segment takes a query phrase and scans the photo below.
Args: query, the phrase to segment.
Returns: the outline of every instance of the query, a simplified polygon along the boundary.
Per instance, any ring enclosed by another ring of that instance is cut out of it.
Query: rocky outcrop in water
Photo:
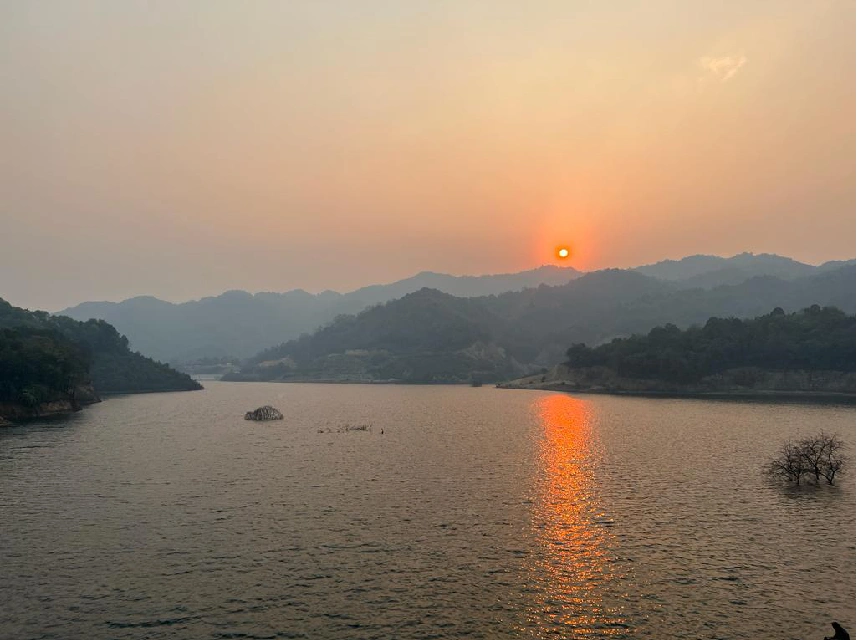
[[[244,416],[245,420],[263,421],[278,420],[282,420],[284,416],[280,411],[269,405],[268,405],[257,408],[256,410],[247,412]]]

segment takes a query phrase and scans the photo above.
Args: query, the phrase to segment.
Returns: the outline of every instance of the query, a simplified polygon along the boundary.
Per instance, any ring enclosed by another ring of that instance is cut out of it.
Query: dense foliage
[[[459,298],[430,289],[425,289],[397,300],[374,307],[354,316],[339,316],[336,320],[313,335],[305,335],[282,346],[261,352],[253,359],[257,362],[287,355],[303,360],[346,351],[369,349],[401,353],[435,353],[465,348],[477,341],[489,339],[493,318],[484,310],[471,304],[469,299]]]
[[[13,387],[9,380],[23,380],[11,376],[15,371],[26,372],[27,380],[35,380],[41,375],[49,376],[55,386],[48,386],[55,395],[66,388],[54,374],[70,367],[78,373],[87,370],[98,393],[107,393],[160,391],[197,389],[201,386],[188,376],[129,350],[127,338],[117,332],[115,328],[102,320],[77,321],[63,316],[52,316],[42,311],[32,312],[15,307],[0,298],[0,327],[9,330],[2,335],[4,353],[11,354],[0,380],[7,385],[7,391]],[[23,357],[20,343],[24,336],[41,336],[40,341],[30,338],[25,339],[27,357]],[[20,394],[22,388],[19,382],[13,384]]]
[[[27,327],[0,329],[0,401],[19,403],[29,407],[60,397],[73,397],[75,387],[89,382],[89,359],[83,350],[55,330]]]
[[[169,365],[154,361],[138,353],[127,351],[121,352],[97,352],[94,357],[91,372],[94,384],[99,393],[133,393],[189,390],[202,389],[201,385],[188,375],[172,369]]]
[[[407,382],[465,382],[478,373],[486,381],[501,380],[521,372],[497,349],[486,346],[494,320],[492,314],[468,300],[429,289],[424,289],[397,300],[371,308],[355,316],[342,316],[313,335],[308,335],[258,354],[244,373],[267,379],[291,379],[294,375],[306,379],[397,380]]]
[[[706,323],[711,316],[755,317],[779,306],[792,312],[815,303],[853,310],[855,305],[855,268],[850,266],[791,281],[770,277],[755,277],[737,285],[703,289],[676,289],[673,283],[656,280],[633,271],[609,270],[587,274],[562,287],[543,287],[479,298],[459,298],[428,288],[351,316],[342,316],[316,332],[266,350],[251,359],[235,379],[394,379],[404,381],[468,381],[472,374],[487,382],[517,376],[562,362],[570,343],[593,345],[671,323],[681,326]]]
[[[787,314],[780,308],[774,309],[770,314],[753,319],[711,318],[704,325],[682,330],[671,324],[652,329],[647,335],[635,335],[591,348],[582,343],[573,345],[567,352],[568,365],[574,368],[600,366],[609,368],[621,377],[660,379],[678,383],[691,383],[729,369],[751,367],[773,370],[824,370],[849,372],[855,370],[855,318],[835,308],[814,305],[796,313]]]

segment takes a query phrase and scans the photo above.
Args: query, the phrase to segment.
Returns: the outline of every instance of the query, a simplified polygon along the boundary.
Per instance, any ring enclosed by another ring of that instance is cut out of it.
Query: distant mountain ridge
[[[106,320],[128,337],[133,348],[156,359],[175,363],[203,358],[232,356],[244,359],[263,349],[315,330],[340,315],[357,313],[370,306],[398,298],[423,288],[433,288],[452,295],[467,297],[489,295],[542,285],[559,285],[581,276],[576,269],[546,265],[532,270],[517,273],[480,276],[454,276],[425,271],[409,278],[385,285],[372,285],[344,294],[328,291],[317,294],[295,289],[284,293],[229,291],[215,297],[175,304],[147,296],[132,298],[122,302],[86,302],[58,313],[80,320],[94,318]]]
[[[637,272],[660,279],[694,284],[702,280],[703,276],[712,276],[708,281],[713,287],[722,284],[733,284],[732,280],[739,274],[747,278],[755,276],[772,276],[789,279],[811,275],[816,272],[855,264],[855,260],[837,261],[830,261],[818,266],[814,266],[785,257],[773,254],[755,254],[746,252],[727,258],[710,255],[695,255],[676,260],[667,260],[634,268]],[[716,274],[723,274],[723,278],[716,277]]]
[[[705,323],[712,317],[754,318],[779,307],[790,313],[809,306],[834,307],[853,315],[856,305],[856,267],[849,265],[790,280],[769,276],[755,276],[735,285],[723,285],[709,289],[679,287],[676,283],[647,276],[634,270],[608,270],[589,273],[560,287],[537,287],[488,297],[459,298],[426,288],[352,316],[342,316],[313,334],[266,350],[251,359],[241,372],[228,377],[235,380],[298,380],[436,382],[498,381],[559,363],[572,343],[594,345],[671,323],[681,327]]]
[[[562,286],[582,276],[576,269],[553,266],[542,267],[518,273],[481,276],[457,276],[428,272],[385,285],[372,285],[344,294],[330,291],[314,294],[299,289],[282,293],[250,293],[242,291],[228,291],[218,296],[176,304],[149,297],[139,297],[120,302],[86,302],[59,312],[79,320],[93,318],[104,319],[128,337],[133,348],[156,359],[177,363],[207,358],[247,358],[261,350],[299,337],[331,322],[340,315],[358,313],[367,308],[428,288],[459,297],[503,296],[529,288]],[[673,290],[702,288],[709,289],[725,285],[736,285],[756,276],[771,276],[788,280],[851,265],[855,261],[831,262],[817,267],[779,256],[746,253],[729,258],[714,256],[693,256],[673,261],[669,260],[624,271],[655,278]]]

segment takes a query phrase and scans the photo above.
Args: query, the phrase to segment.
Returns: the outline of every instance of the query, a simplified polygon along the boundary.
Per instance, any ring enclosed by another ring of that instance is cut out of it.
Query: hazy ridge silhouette
[[[566,349],[573,343],[596,344],[671,323],[682,327],[705,323],[710,317],[757,317],[781,306],[788,313],[816,304],[854,314],[856,270],[852,264],[789,280],[771,276],[754,276],[737,285],[722,285],[708,289],[679,287],[677,283],[656,279],[631,270],[609,270],[590,273],[559,287],[543,286],[495,296],[460,298],[427,288],[354,315],[342,316],[315,333],[266,350],[253,357],[235,379],[261,379],[388,380],[452,382],[478,377],[487,380],[499,380],[563,361]]]
[[[262,350],[312,332],[343,314],[355,314],[373,305],[383,303],[426,288],[461,297],[476,297],[516,292],[526,288],[563,285],[584,274],[574,269],[543,265],[537,269],[511,274],[480,276],[456,276],[427,272],[389,284],[367,286],[348,293],[324,292],[315,295],[299,289],[283,293],[251,293],[231,290],[218,296],[176,304],[145,296],[118,302],[85,302],[58,313],[80,320],[104,319],[128,337],[133,348],[156,359],[178,363],[204,358],[223,357],[247,358]],[[713,288],[723,285],[737,285],[754,276],[773,276],[788,280],[839,268],[854,261],[827,263],[817,267],[779,256],[742,254],[729,258],[710,256],[692,256],[676,261],[668,260],[626,271],[652,276],[671,285],[670,289]]]

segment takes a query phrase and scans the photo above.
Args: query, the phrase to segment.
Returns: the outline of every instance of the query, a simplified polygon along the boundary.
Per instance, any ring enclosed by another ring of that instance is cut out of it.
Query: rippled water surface
[[[0,638],[320,638],[793,638],[821,640],[835,619],[855,634],[855,504],[853,463],[836,487],[783,488],[766,482],[758,470],[783,440],[826,429],[841,434],[853,455],[855,408],[837,406],[639,399],[458,387],[237,384],[208,382],[205,392],[116,397],[67,419],[0,430]],[[245,410],[272,403],[286,414],[283,422],[253,423],[242,420]]]

